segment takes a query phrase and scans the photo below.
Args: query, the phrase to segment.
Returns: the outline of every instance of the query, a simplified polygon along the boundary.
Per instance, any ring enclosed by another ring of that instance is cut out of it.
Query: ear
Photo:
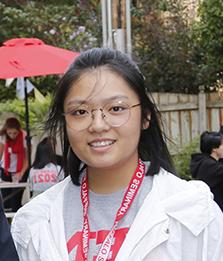
[[[148,128],[149,128],[150,124],[151,117],[151,113],[149,112],[147,115],[146,119],[144,119],[142,127],[143,131],[144,130]]]
[[[212,152],[216,153],[217,148],[213,148],[211,153],[214,153]]]
[[[211,155],[215,155],[215,156],[219,154],[219,148],[213,148],[211,154]]]

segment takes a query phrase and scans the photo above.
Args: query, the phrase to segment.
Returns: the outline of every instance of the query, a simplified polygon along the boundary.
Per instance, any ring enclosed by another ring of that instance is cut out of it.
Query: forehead
[[[75,82],[74,82],[69,91],[65,99],[65,105],[77,101],[88,101],[97,102],[108,99],[112,97],[120,97],[126,99],[138,99],[137,95],[135,92],[124,79],[121,75],[107,68],[99,68],[86,72]]]

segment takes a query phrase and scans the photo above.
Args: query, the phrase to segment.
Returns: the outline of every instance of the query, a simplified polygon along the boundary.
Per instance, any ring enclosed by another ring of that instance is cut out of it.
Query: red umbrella
[[[0,79],[23,77],[37,76],[55,74],[63,74],[66,70],[71,62],[79,55],[79,53],[60,48],[45,44],[42,40],[35,38],[16,38],[7,41],[2,44],[4,45],[0,47]],[[30,138],[29,121],[28,104],[27,89],[25,84],[25,98],[26,120],[27,142],[28,151],[29,157],[29,164],[31,160],[30,155]]]
[[[35,38],[15,38],[17,39],[12,39],[5,42],[3,44],[0,48],[0,79],[23,77],[37,76],[53,74],[60,74],[64,73],[68,66],[79,53],[60,48],[45,44],[42,40]]]

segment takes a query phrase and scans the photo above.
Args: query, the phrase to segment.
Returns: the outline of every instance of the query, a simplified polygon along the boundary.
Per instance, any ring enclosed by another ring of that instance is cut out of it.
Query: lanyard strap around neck
[[[97,256],[96,261],[106,261],[109,255],[113,240],[115,232],[119,222],[125,215],[131,206],[136,195],[142,183],[143,179],[145,175],[145,164],[139,159],[137,167],[131,179],[122,201],[121,205],[117,212],[114,223],[111,230],[106,237],[100,248]],[[82,254],[84,258],[84,261],[88,261],[89,242],[89,238],[90,230],[88,217],[89,197],[88,178],[86,173],[82,179],[81,190],[81,197],[83,208],[83,218],[82,241]]]

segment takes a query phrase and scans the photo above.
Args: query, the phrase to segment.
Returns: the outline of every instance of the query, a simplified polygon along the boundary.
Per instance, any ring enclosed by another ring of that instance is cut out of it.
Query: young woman
[[[27,153],[25,135],[26,137],[26,133],[22,130],[20,123],[17,119],[12,117],[13,118],[8,118],[0,131],[0,161],[2,161],[2,169],[3,167],[2,180],[5,181],[12,181],[17,182],[21,181],[28,167]],[[3,200],[6,196],[10,198],[4,202],[5,208],[11,208],[15,213],[21,206],[21,199],[23,191],[20,189],[2,189]],[[9,197],[12,193],[16,194],[12,197]]]
[[[223,135],[219,132],[208,132],[206,131],[201,134],[200,141],[200,149],[201,153],[192,154],[191,159],[190,167],[193,178],[201,180],[205,182],[210,188],[214,196],[214,199],[217,203],[223,212],[223,165],[219,161],[220,158],[223,158]]]
[[[21,261],[46,261],[93,260],[158,261],[202,261],[207,260],[218,261],[223,260],[223,216],[217,204],[212,200],[212,196],[208,188],[203,182],[195,181],[191,183],[181,180],[171,173],[173,169],[168,151],[160,127],[160,116],[144,85],[144,78],[138,67],[126,55],[114,50],[95,48],[81,54],[74,62],[62,78],[56,91],[47,124],[51,136],[60,135],[63,146],[64,164],[66,179],[35,198],[21,209],[13,219],[12,232]]]
[[[28,181],[29,183],[31,193],[32,191],[32,196],[34,197],[43,192],[60,181],[64,178],[64,173],[61,167],[62,166],[57,165],[56,162],[56,155],[54,152],[53,147],[51,142],[52,138],[46,137],[37,145],[36,151],[35,158],[29,173]]]

